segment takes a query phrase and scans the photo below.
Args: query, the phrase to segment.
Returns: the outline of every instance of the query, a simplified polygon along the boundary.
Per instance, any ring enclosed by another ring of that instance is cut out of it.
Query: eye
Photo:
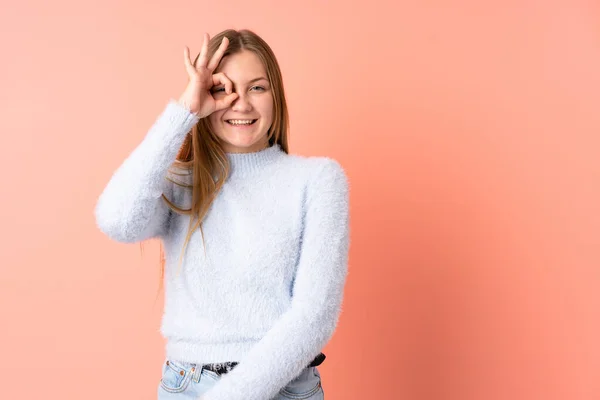
[[[226,88],[222,87],[218,87],[211,90],[213,93],[224,92]],[[255,90],[262,91],[266,91],[266,89],[264,87],[260,86],[256,85],[258,86],[254,86],[250,89]]]

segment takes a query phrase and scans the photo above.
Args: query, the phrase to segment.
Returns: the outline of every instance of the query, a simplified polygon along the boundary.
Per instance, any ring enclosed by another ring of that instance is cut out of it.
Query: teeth
[[[233,125],[247,125],[251,124],[254,120],[228,120],[229,123]]]

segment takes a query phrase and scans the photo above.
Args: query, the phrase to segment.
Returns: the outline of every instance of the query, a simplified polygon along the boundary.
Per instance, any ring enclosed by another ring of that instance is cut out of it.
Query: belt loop
[[[198,383],[200,381],[202,369],[203,369],[202,365],[194,364],[193,369],[194,367],[194,371],[192,375],[192,380],[196,383]]]

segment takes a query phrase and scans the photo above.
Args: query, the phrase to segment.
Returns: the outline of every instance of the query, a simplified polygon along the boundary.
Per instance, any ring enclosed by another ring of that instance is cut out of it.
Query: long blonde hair
[[[204,233],[202,227],[202,221],[207,213],[214,199],[222,187],[230,171],[228,159],[206,117],[199,120],[188,135],[182,145],[171,170],[172,175],[192,175],[192,184],[187,184],[173,179],[167,178],[176,185],[185,187],[192,192],[190,209],[184,209],[178,206],[163,194],[162,198],[173,211],[183,215],[190,215],[190,220],[187,235],[179,259],[180,265],[190,239],[194,231],[199,228],[201,232],[204,246]],[[264,65],[273,96],[273,122],[267,133],[269,145],[279,144],[284,152],[289,153],[288,144],[289,118],[281,71],[273,51],[264,40],[255,33],[246,29],[237,31],[229,28],[212,37],[208,45],[208,59],[210,60],[225,36],[229,39],[229,44],[221,60],[225,57],[246,50],[254,52]],[[160,252],[160,272],[159,293],[162,288],[165,270],[165,257],[163,248],[161,243]],[[196,65],[198,55],[193,64]],[[188,172],[182,173],[176,170]]]

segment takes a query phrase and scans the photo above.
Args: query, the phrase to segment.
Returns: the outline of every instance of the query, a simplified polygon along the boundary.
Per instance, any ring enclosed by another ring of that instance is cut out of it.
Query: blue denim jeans
[[[169,359],[163,362],[161,379],[158,388],[158,400],[196,400],[219,380],[220,376],[216,373],[212,371],[203,369],[196,364],[178,361]],[[322,387],[320,373],[317,367],[307,367],[302,371],[300,375],[283,387],[275,397],[266,400],[324,400],[324,392]]]

